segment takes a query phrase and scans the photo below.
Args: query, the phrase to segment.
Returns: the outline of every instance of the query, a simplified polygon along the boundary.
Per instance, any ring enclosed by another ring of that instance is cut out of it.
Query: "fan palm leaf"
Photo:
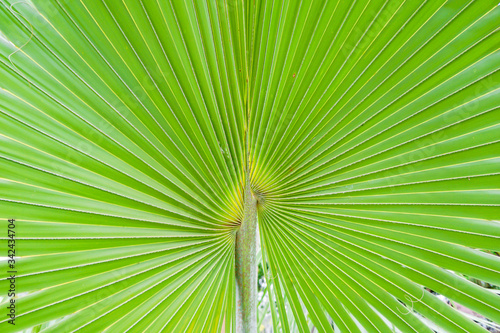
[[[0,321],[1,331],[96,332],[231,332],[256,327],[256,246],[260,248],[273,331],[368,332],[484,332],[486,327],[500,329],[500,295],[473,282],[473,277],[494,287],[500,285],[500,217],[499,7],[493,1],[415,1],[393,0],[345,1],[179,1],[175,0],[37,1],[0,0],[0,204],[2,233],[7,233],[9,219],[15,219],[15,326],[6,315]],[[7,292],[11,283],[5,267],[0,289]],[[11,299],[3,296],[0,307],[5,310]]]

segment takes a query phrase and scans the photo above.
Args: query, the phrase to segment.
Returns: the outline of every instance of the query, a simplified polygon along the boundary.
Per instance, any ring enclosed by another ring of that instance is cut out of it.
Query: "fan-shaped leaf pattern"
[[[430,289],[500,325],[500,296],[466,279],[472,277],[500,286],[500,259],[487,251],[500,251],[500,147],[498,5],[490,1],[339,1],[179,1],[175,0],[33,1],[2,1],[0,8],[0,165],[0,203],[3,231],[9,218],[16,218],[17,315],[15,328],[2,318],[2,332],[34,328],[57,332],[230,332],[235,330],[235,234],[242,219],[245,164],[249,164],[252,189],[258,199],[260,242],[275,331],[297,331],[344,332],[479,332],[485,330],[465,314],[441,301]],[[9,282],[5,277],[0,288],[7,291]]]

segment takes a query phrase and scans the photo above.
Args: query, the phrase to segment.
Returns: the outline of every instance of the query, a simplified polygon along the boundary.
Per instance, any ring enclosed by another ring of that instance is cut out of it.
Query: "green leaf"
[[[500,285],[500,187],[499,30],[500,10],[494,1],[414,1],[394,0],[344,1],[199,1],[119,0],[97,1],[41,0],[22,1],[0,0],[0,225],[5,263],[0,276],[0,306],[5,312],[0,322],[1,332],[235,332],[237,312],[235,267],[236,235],[245,216],[244,187],[249,183],[257,203],[261,263],[266,281],[264,311],[259,312],[259,324],[271,316],[273,332],[384,332],[484,332],[488,327],[500,329],[500,296],[492,291]],[[8,219],[15,219],[16,325],[9,324],[7,291],[12,288],[8,271]]]

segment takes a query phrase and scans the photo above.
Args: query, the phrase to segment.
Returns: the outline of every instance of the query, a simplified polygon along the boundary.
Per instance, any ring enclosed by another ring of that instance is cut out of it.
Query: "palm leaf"
[[[474,277],[494,287],[500,285],[500,260],[494,253],[500,250],[499,195],[500,138],[498,25],[500,10],[492,1],[207,1],[112,0],[100,1],[3,1],[0,10],[0,126],[0,201],[2,230],[7,230],[8,219],[16,218],[16,326],[9,324],[6,315],[1,321],[2,331],[107,332],[236,332],[235,244],[238,229],[246,214],[245,185],[248,181],[257,200],[260,246],[274,331],[367,332],[480,332],[500,325],[500,296],[472,281]],[[4,277],[0,289],[7,291],[11,283]],[[4,310],[10,300],[3,297],[0,304]],[[476,313],[471,318],[460,307]]]

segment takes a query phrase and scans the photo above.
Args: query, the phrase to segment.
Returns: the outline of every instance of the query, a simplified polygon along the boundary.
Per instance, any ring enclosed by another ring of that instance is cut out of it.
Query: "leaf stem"
[[[253,333],[257,333],[257,265],[256,250],[257,236],[256,232],[257,222],[257,201],[251,190],[248,169],[245,182],[244,199],[244,216],[239,229],[236,235],[236,252],[235,265],[238,296],[238,311],[239,309],[238,318],[243,322],[237,323],[237,332]]]

